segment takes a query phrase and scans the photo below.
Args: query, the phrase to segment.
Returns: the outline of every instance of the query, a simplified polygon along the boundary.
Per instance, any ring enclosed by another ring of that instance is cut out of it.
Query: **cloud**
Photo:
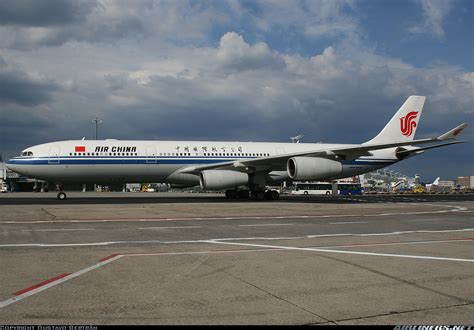
[[[55,0],[43,0],[39,1],[33,0],[4,0],[0,2],[0,25],[9,25],[35,27],[58,26],[62,26],[70,24],[74,22],[83,21],[95,5],[95,1]]]
[[[409,95],[419,94],[428,96],[419,134],[432,135],[473,117],[472,95],[473,73],[456,67],[437,64],[420,68],[399,59],[377,54],[363,43],[365,36],[360,20],[360,4],[353,1],[271,1],[113,1],[105,0],[85,2],[44,0],[27,9],[21,1],[6,14],[0,10],[0,45],[4,59],[0,58],[0,102],[5,105],[1,110],[18,113],[7,128],[6,121],[0,122],[0,131],[28,131],[33,127],[45,127],[42,133],[24,137],[21,145],[72,138],[92,137],[94,133],[91,119],[99,115],[104,121],[101,125],[101,137],[129,139],[196,139],[289,141],[288,137],[304,132],[304,142],[363,142],[377,133]],[[436,36],[444,36],[443,25],[452,5],[420,1],[424,19],[411,30],[416,35],[433,30]],[[7,146],[13,150],[21,146],[9,138]],[[32,17],[33,6],[39,6],[40,17]]]
[[[243,1],[231,2],[234,16],[244,21],[246,25],[250,24],[261,32],[268,33],[280,33],[282,37],[289,33],[290,35],[300,37],[302,34],[305,38],[312,39],[332,38],[335,40],[351,40],[355,43],[360,38],[361,30],[358,20],[354,15],[351,15],[356,9],[355,1],[349,0],[336,1],[328,0],[315,1],[313,0],[269,0],[267,1]]]
[[[215,24],[229,20],[226,15],[213,6],[213,2],[201,4],[191,0],[178,1],[157,1],[147,0],[139,1],[91,0],[87,1],[61,0],[47,0],[43,1],[25,0],[0,2],[0,47],[24,50],[30,50],[39,47],[50,47],[59,46],[69,42],[100,43],[113,44],[120,40],[142,40],[150,37],[159,40],[175,40],[179,38],[181,42],[197,39],[201,40],[206,32]]]
[[[52,93],[60,89],[59,85],[48,79],[39,75],[35,75],[27,73],[18,68],[8,65],[0,56],[0,104],[16,104],[26,106],[34,106],[52,101]]]
[[[234,32],[228,32],[222,36],[216,56],[217,61],[222,68],[240,71],[247,70],[263,69],[265,68],[277,70],[284,68],[285,64],[284,60],[274,53],[272,53],[267,44],[260,42],[252,46],[246,43],[241,35]]]
[[[417,0],[422,9],[423,20],[417,24],[409,28],[409,32],[413,33],[415,35],[430,35],[436,38],[441,39],[445,39],[445,33],[443,25],[446,18],[450,12],[453,7],[454,1],[452,0]]]

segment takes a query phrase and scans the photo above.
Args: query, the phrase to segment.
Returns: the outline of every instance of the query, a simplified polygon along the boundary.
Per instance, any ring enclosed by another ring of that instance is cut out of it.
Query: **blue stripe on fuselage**
[[[256,158],[203,158],[181,157],[161,157],[157,158],[135,157],[104,157],[98,158],[58,157],[46,157],[42,158],[28,158],[10,159],[6,164],[23,165],[100,165],[139,164],[165,164],[170,165],[175,164],[179,165],[192,164],[208,164],[242,160],[250,160]],[[384,165],[388,166],[397,162],[397,160],[391,159],[373,159],[363,158],[365,159],[346,160],[340,161],[344,165]]]

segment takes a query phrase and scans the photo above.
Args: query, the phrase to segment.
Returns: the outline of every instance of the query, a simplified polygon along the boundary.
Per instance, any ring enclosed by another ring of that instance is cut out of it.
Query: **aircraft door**
[[[285,154],[285,149],[282,147],[277,147],[276,149],[276,153],[277,155],[281,155]]]
[[[59,164],[60,162],[60,158],[59,160],[60,154],[60,146],[52,146],[50,149],[50,155],[49,153],[48,163],[51,164]]]
[[[147,154],[146,163],[152,164],[153,163],[157,163],[156,147],[154,146],[147,146],[146,148]]]

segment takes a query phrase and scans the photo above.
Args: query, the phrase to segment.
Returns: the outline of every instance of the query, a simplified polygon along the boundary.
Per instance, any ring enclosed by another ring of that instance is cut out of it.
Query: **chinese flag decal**
[[[75,146],[75,152],[85,152],[85,146]]]

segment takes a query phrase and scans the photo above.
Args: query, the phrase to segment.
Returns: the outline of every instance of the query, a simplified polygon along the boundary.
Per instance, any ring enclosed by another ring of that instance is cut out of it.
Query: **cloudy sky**
[[[276,141],[290,142],[289,137],[303,132],[305,142],[359,143],[368,140],[379,132],[409,95],[426,95],[427,99],[417,134],[418,139],[438,135],[462,122],[471,124],[464,137],[474,141],[473,114],[473,57],[473,2],[469,0],[306,0],[221,0],[205,1],[13,0],[0,0],[0,152],[11,157],[28,146],[57,140],[93,138],[95,133],[92,119],[97,116],[103,120],[99,132],[100,138],[137,139]],[[433,151],[390,168],[409,175],[420,174],[425,182],[439,176],[446,180],[461,175],[474,175],[473,142]]]

